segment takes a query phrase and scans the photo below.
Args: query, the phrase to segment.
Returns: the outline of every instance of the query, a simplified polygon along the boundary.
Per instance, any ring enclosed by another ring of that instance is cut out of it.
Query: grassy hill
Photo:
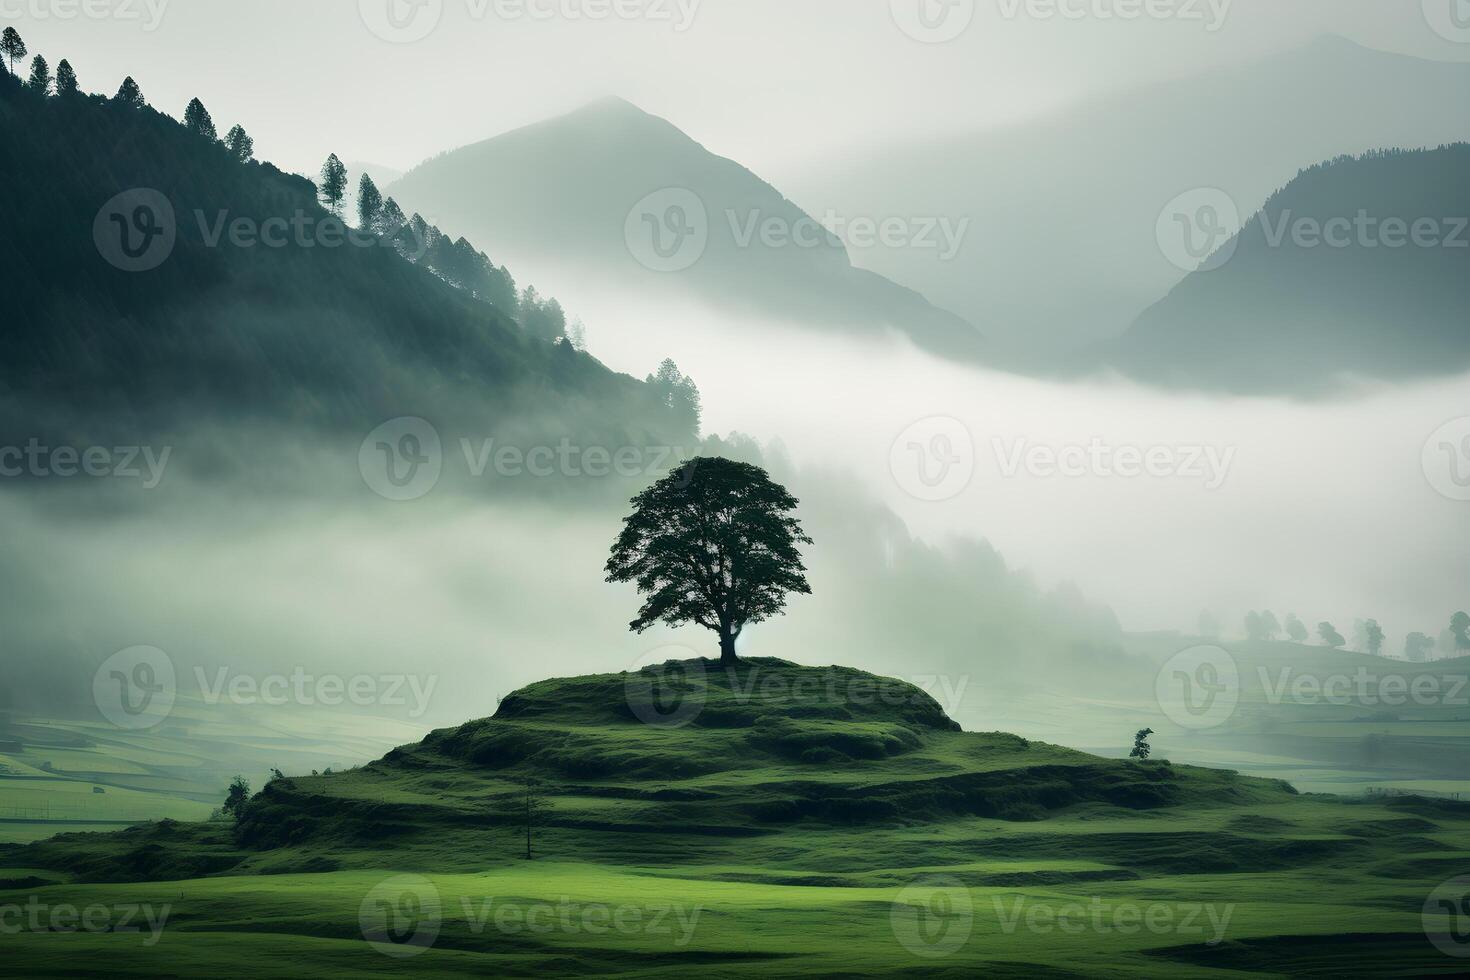
[[[1231,976],[1288,972],[1357,975],[1392,966],[1425,974],[1458,966],[1428,942],[1421,910],[1434,888],[1459,873],[1470,850],[1470,806],[1417,799],[1361,800],[1298,795],[1283,783],[1156,761],[1108,760],[1003,734],[964,733],[917,687],[850,670],[751,660],[732,672],[701,660],[631,673],[541,682],[505,698],[495,717],[444,730],[347,774],[277,779],[253,799],[238,824],[162,822],[114,834],[78,834],[0,852],[0,904],[38,894],[44,902],[171,903],[175,922],[146,950],[135,935],[29,933],[11,944],[14,965],[28,976],[83,975],[90,964],[121,976],[221,971],[249,956],[253,975],[669,975],[946,975]],[[534,861],[524,860],[526,780],[535,777],[548,806],[532,819]],[[373,923],[384,897],[395,916],[389,938]]]

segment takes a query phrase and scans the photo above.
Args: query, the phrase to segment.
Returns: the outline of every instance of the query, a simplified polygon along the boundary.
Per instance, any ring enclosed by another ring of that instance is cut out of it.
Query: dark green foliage
[[[78,94],[80,90],[74,70],[68,60],[64,59],[57,65],[55,85],[57,95],[65,97]]]
[[[1292,642],[1300,644],[1306,642],[1309,637],[1308,631],[1306,627],[1296,614],[1292,613],[1287,616],[1284,627],[1288,637]]]
[[[346,191],[348,178],[346,167],[333,152],[324,164],[321,171],[319,191],[321,199],[325,206],[334,213],[340,215]]]
[[[144,108],[146,104],[140,89],[136,82],[131,76],[127,76],[121,85],[114,98],[120,104],[134,108]]]
[[[1347,640],[1328,622],[1321,622],[1318,627],[1318,635],[1322,642],[1329,647],[1339,648],[1345,647]]]
[[[187,130],[212,142],[219,140],[217,130],[210,114],[198,98],[194,98],[189,103],[184,114],[183,123]]]
[[[32,61],[30,77],[26,83],[27,88],[32,92],[43,96],[49,94],[53,81],[48,63],[44,57],[38,54]]]
[[[1135,741],[1129,757],[1147,761],[1153,750],[1147,741],[1154,733],[1152,729],[1146,728],[1136,733]]]
[[[0,52],[7,60],[10,73],[14,74],[15,62],[24,57],[28,50],[27,46],[17,31],[12,27],[6,27],[0,37]]]
[[[511,318],[405,260],[390,244],[305,247],[289,234],[282,247],[240,246],[210,236],[222,223],[244,218],[255,226],[302,218],[313,235],[325,235],[335,220],[317,205],[313,184],[262,162],[245,166],[160,113],[124,99],[41,99],[7,74],[0,81],[0,202],[10,232],[0,238],[0,266],[8,271],[7,312],[0,329],[6,355],[0,362],[1,428],[25,425],[6,439],[45,435],[37,428],[87,425],[98,440],[110,429],[127,432],[129,446],[165,430],[172,442],[182,421],[289,419],[294,426],[347,427],[360,435],[395,415],[431,414],[448,425],[460,418],[536,416],[552,431],[522,437],[553,440],[566,433],[596,445],[669,445],[682,438],[651,406],[644,386],[586,357],[565,359],[553,347],[528,339]],[[93,238],[93,223],[105,202],[127,188],[155,188],[172,202],[178,239],[166,262],[145,273],[124,272],[105,261]]]
[[[384,204],[381,193],[368,173],[363,173],[360,178],[357,203],[360,228],[376,231],[381,217]]]
[[[232,158],[241,164],[251,162],[254,158],[254,140],[249,136],[241,125],[235,124],[228,133],[225,142]]]
[[[647,601],[630,627],[639,633],[658,623],[673,625],[694,623],[718,633],[723,662],[735,661],[735,644],[745,627],[782,613],[789,593],[811,594],[798,545],[813,543],[792,515],[799,502],[757,466],[715,457],[700,457],[688,462],[632,500],[633,509],[605,567],[608,582],[634,582]]]
[[[248,781],[242,776],[236,775],[230,784],[225,801],[220,810],[227,816],[238,818],[241,814],[250,797],[251,788]]]
[[[416,214],[410,219],[405,219],[397,202],[389,198],[380,217],[380,234],[391,236],[401,254],[447,283],[492,306],[508,317],[517,317],[520,311],[515,281],[507,268],[495,266],[488,257],[463,238],[454,240]],[[538,335],[541,340],[555,339]],[[523,333],[536,336],[523,328]]]

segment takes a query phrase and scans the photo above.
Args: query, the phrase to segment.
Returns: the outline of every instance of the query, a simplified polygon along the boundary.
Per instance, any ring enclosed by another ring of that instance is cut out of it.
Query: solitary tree
[[[1346,639],[1333,627],[1331,623],[1323,621],[1318,627],[1318,634],[1324,644],[1330,647],[1337,648],[1341,648],[1346,645]]]
[[[68,60],[64,59],[58,63],[55,80],[56,92],[59,96],[71,96],[79,93],[79,87],[75,73]]]
[[[792,515],[799,502],[759,467],[721,458],[702,457],[690,460],[632,500],[635,510],[627,519],[606,566],[608,582],[634,582],[647,600],[629,628],[640,633],[660,622],[675,626],[691,622],[718,633],[722,665],[737,664],[736,643],[745,627],[782,613],[789,593],[811,594],[798,544],[813,543]]]
[[[1405,659],[1410,662],[1426,662],[1429,658],[1429,652],[1434,648],[1434,639],[1421,632],[1411,632],[1405,637],[1404,652]]]
[[[1147,760],[1151,754],[1151,747],[1147,740],[1154,733],[1152,729],[1147,728],[1136,733],[1134,747],[1133,748],[1129,758],[1136,758],[1142,760]]]
[[[384,205],[382,196],[371,176],[365,172],[361,176],[359,184],[357,205],[360,228],[367,230],[376,230]]]
[[[1273,641],[1281,634],[1282,628],[1281,624],[1273,612],[1268,609],[1261,614],[1261,627],[1266,639]]]
[[[329,157],[322,168],[320,194],[322,200],[333,213],[340,215],[348,181],[347,169],[334,152]]]
[[[52,78],[49,65],[45,58],[39,54],[34,57],[31,66],[31,73],[26,83],[28,89],[43,96],[49,94],[52,84]]]
[[[1296,644],[1305,643],[1309,637],[1308,629],[1295,613],[1289,613],[1283,627],[1289,639]]]
[[[1456,613],[1452,618],[1450,625],[1450,631],[1454,639],[1457,651],[1470,651],[1470,614],[1463,611]]]
[[[192,99],[186,108],[184,116],[184,125],[188,130],[213,142],[218,140],[218,135],[216,127],[209,113],[198,97]]]
[[[238,163],[249,163],[254,157],[254,142],[241,125],[235,124],[228,133],[225,142],[230,154]]]
[[[18,32],[12,27],[7,27],[0,36],[0,52],[8,59],[10,71],[13,75],[16,61],[28,54],[28,48]]]
[[[119,103],[137,108],[145,107],[146,103],[139,87],[132,77],[128,75],[123,82],[114,98]]]
[[[229,787],[226,799],[221,809],[225,815],[239,818],[250,795],[250,786],[243,776],[237,775],[232,781]]]
[[[1386,635],[1376,619],[1368,619],[1364,625],[1365,651],[1371,655],[1377,656],[1381,654]]]

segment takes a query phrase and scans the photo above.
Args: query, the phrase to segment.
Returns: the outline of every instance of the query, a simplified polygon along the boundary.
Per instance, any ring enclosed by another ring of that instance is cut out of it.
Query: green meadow
[[[6,935],[7,965],[26,976],[197,976],[213,973],[255,976],[686,975],[693,968],[723,976],[1070,976],[1455,975],[1468,961],[1457,879],[1470,863],[1470,805],[1435,798],[1304,795],[1286,782],[1170,762],[1109,759],[1004,733],[964,733],[918,688],[851,670],[749,660],[733,672],[703,661],[629,674],[544,681],[505,698],[494,718],[440,731],[345,773],[271,780],[233,820],[160,821],[110,833],[75,833],[0,851],[0,924],[26,922]],[[91,911],[95,928],[81,929],[60,910]]]

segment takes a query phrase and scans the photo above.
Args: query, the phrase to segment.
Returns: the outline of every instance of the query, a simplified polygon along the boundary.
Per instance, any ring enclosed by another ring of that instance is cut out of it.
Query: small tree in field
[[[1300,644],[1308,640],[1309,634],[1305,624],[1293,613],[1288,615],[1284,627],[1288,637],[1292,642]]]
[[[1147,740],[1154,733],[1152,729],[1147,728],[1136,733],[1134,745],[1129,757],[1145,761],[1150,757],[1152,750]]]
[[[1323,621],[1318,627],[1318,634],[1323,644],[1332,648],[1339,649],[1345,646],[1347,641],[1335,628],[1331,623]]]
[[[689,461],[632,500],[635,511],[628,518],[606,566],[608,582],[634,582],[647,601],[629,628],[640,633],[660,622],[675,626],[693,622],[718,634],[723,665],[737,664],[736,643],[745,627],[768,619],[784,611],[788,593],[811,594],[798,544],[813,543],[792,514],[799,502],[759,467],[721,458],[699,458]]]

